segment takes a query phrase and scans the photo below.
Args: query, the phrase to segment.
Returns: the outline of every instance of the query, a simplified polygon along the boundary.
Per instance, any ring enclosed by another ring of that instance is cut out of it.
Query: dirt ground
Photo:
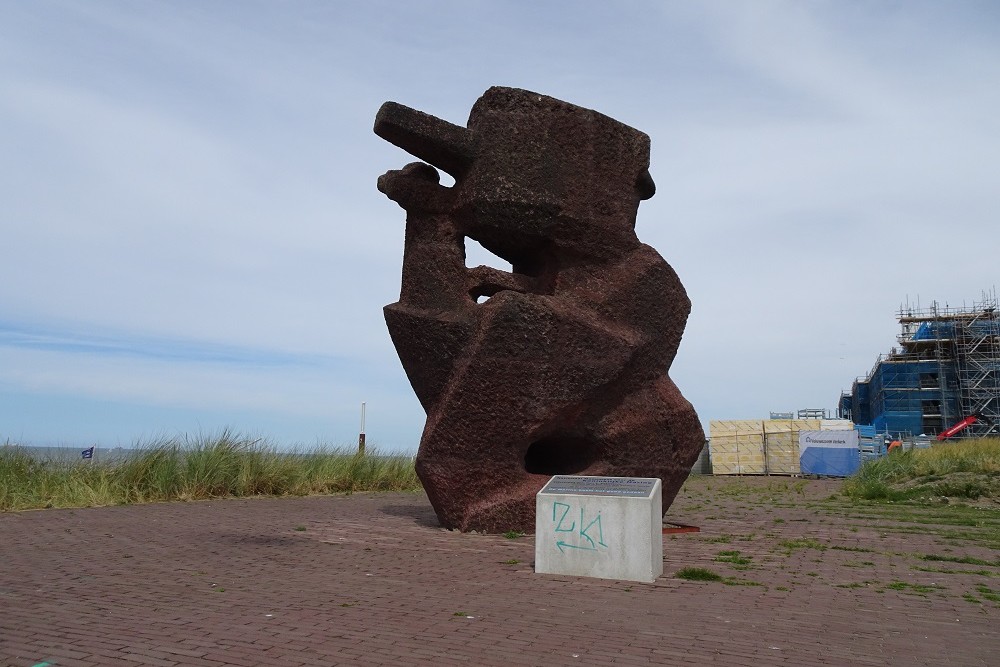
[[[701,532],[664,535],[664,576],[649,584],[534,574],[534,538],[455,533],[439,528],[424,494],[370,494],[303,498],[230,500],[0,514],[0,665],[22,667],[41,665],[144,665],[241,666],[478,664],[493,665],[996,665],[1000,644],[1000,511],[986,506],[855,504],[839,495],[839,481],[784,478],[734,478],[693,476],[668,512],[667,521],[697,526]],[[719,580],[695,581],[675,576],[684,571]]]

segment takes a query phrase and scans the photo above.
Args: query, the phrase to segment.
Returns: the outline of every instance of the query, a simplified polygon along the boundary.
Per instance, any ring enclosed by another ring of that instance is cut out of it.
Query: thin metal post
[[[365,453],[365,432],[366,402],[361,402],[361,421],[358,445],[358,453],[362,455]]]

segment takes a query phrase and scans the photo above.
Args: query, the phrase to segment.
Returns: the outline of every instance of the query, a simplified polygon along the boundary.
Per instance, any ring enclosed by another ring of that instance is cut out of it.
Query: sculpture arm
[[[439,185],[439,173],[432,167],[423,163],[412,163],[400,170],[388,172],[378,179],[378,188],[407,211],[400,302],[408,306],[433,311],[454,311],[468,308],[471,300],[467,290],[468,272],[465,266],[464,237],[457,229],[450,215],[453,198],[453,190]]]

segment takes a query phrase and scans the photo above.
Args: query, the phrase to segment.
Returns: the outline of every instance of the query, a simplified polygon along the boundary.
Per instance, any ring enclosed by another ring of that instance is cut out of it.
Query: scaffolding
[[[1000,315],[995,287],[969,306],[954,308],[933,302],[929,308],[902,306],[897,314],[900,328],[896,346],[887,354],[880,356],[866,378],[856,380],[850,393],[842,392],[837,413],[858,423],[872,425],[879,431],[901,436],[939,433],[965,417],[976,416],[977,420],[956,437],[979,437],[1000,431]]]

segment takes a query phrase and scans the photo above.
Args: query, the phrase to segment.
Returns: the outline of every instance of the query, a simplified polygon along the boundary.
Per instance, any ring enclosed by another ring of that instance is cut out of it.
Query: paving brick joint
[[[534,538],[459,533],[441,529],[423,493],[226,500],[0,514],[0,665],[9,667],[60,666],[253,666],[461,664],[492,665],[995,665],[1000,654],[1000,606],[976,591],[1000,591],[999,568],[916,560],[914,554],[951,554],[996,563],[996,544],[960,539],[961,527],[899,522],[889,514],[822,504],[838,483],[820,480],[797,486],[790,480],[697,478],[688,482],[666,520],[701,526],[701,532],[664,536],[664,575],[651,585],[533,573]],[[725,576],[726,582],[687,581],[673,576],[684,567],[704,567]],[[997,509],[983,513],[997,521]]]

